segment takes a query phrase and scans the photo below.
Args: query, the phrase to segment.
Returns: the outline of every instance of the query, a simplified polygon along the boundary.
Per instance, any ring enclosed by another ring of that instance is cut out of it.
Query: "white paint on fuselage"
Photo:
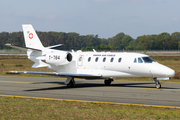
[[[136,58],[136,59],[144,57],[150,57],[147,55],[136,53],[126,53],[106,52],[73,52],[71,53],[73,57],[73,58],[71,62],[65,65],[56,66],[52,65],[51,64],[48,68],[52,70],[60,73],[89,74],[93,74],[102,75],[102,78],[107,78],[114,77],[112,78],[129,77],[173,77],[175,73],[174,70],[171,69],[167,67],[156,62],[148,63],[142,62],[144,63],[134,63],[134,59]],[[50,50],[46,50],[50,53],[54,52],[58,54],[59,54],[63,53],[56,50],[51,50],[51,52],[48,51]],[[103,60],[105,57],[107,61],[103,62]],[[111,58],[114,58],[113,62],[111,62]],[[119,58],[121,58],[121,62],[118,62]],[[97,59],[98,57],[98,61],[94,61]],[[88,59],[91,58],[89,62]]]

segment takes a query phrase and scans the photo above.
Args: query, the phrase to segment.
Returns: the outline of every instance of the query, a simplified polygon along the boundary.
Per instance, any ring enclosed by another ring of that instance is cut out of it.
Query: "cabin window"
[[[109,61],[113,62],[114,58],[110,58],[112,59]]]
[[[98,57],[96,57],[95,62],[98,62]]]
[[[91,61],[91,57],[89,57],[88,60],[89,63]]]
[[[143,59],[145,63],[151,63],[156,61],[154,60],[150,57],[142,57],[142,59]]]
[[[121,62],[121,58],[120,59],[119,57],[118,62]]]
[[[134,60],[134,63],[137,63],[136,57]]]
[[[104,57],[103,60],[104,63],[106,61],[106,57]]]
[[[140,58],[138,58],[138,63],[143,63],[142,59]]]

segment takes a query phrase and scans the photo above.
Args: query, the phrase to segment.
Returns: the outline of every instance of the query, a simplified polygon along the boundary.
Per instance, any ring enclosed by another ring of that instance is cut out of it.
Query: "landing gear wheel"
[[[107,86],[109,86],[113,80],[114,79],[107,79],[109,80],[104,80],[104,84]]]
[[[108,86],[111,84],[111,81],[109,80],[105,80],[104,83],[107,87]]]
[[[158,83],[154,86],[158,89],[162,88],[161,87],[161,84],[159,83]]]
[[[70,88],[74,87],[75,83],[74,79],[72,79],[67,85],[68,88]]]
[[[161,85],[158,79],[157,81],[157,78],[153,78],[154,83],[155,81],[155,87],[158,89],[162,88],[161,87]]]

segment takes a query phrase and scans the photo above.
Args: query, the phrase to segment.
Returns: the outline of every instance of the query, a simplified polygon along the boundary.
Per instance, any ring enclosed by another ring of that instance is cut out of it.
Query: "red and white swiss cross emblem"
[[[31,32],[29,35],[30,40],[31,39],[33,38],[33,34]]]

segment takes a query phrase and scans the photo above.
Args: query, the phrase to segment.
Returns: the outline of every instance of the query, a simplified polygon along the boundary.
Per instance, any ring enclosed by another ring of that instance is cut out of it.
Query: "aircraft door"
[[[77,61],[78,66],[82,66],[83,64],[83,60],[84,56],[82,55],[81,54],[78,58],[78,63]]]

